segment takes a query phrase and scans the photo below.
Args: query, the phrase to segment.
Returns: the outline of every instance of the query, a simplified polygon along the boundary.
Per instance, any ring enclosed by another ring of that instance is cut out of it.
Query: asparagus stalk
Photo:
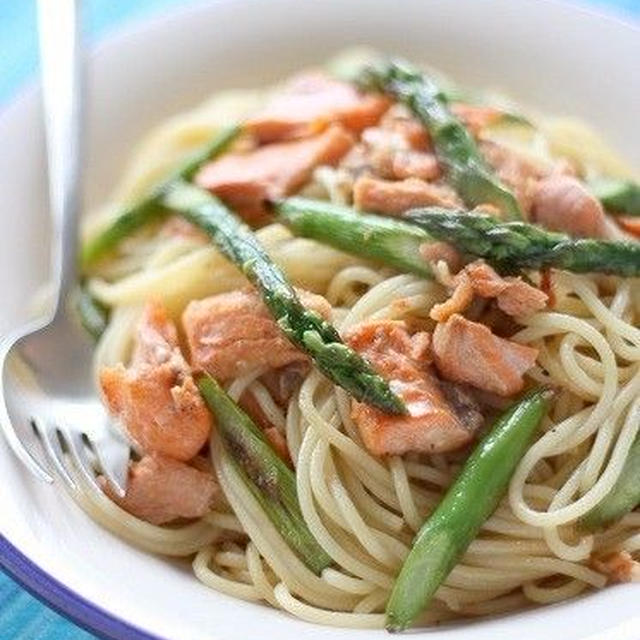
[[[579,526],[583,529],[589,531],[595,531],[613,524],[640,504],[640,433],[635,439],[618,479],[611,491],[596,505],[580,519]]]
[[[280,220],[291,228],[296,234],[312,238],[348,252],[378,261],[389,266],[428,277],[432,274],[425,260],[420,257],[419,246],[437,239],[449,242],[466,254],[482,257],[504,272],[513,272],[525,269],[536,269],[552,266],[578,272],[593,271],[631,276],[640,275],[640,246],[633,243],[621,243],[590,239],[576,240],[565,235],[546,231],[538,227],[521,222],[501,223],[485,215],[435,208],[415,209],[404,214],[407,222],[354,211],[349,208],[309,199],[295,197],[276,202],[274,208]]]
[[[575,239],[563,234],[550,232],[536,226],[522,222],[502,223],[487,215],[431,207],[411,210],[404,215],[405,219],[423,229],[434,238],[448,242],[462,252],[472,256],[481,257],[503,272],[516,272],[521,270],[553,267],[578,273],[595,272],[632,277],[640,276],[640,243],[607,241],[596,239]]]
[[[347,252],[371,259],[405,272],[410,272],[426,278],[432,278],[432,272],[426,260],[421,257],[419,250],[421,245],[430,241],[429,235],[416,226],[395,219],[356,212],[351,208],[333,205],[325,201],[294,197],[274,203],[274,209],[280,221],[287,225],[297,235],[314,239]]]
[[[95,341],[99,339],[106,329],[109,321],[109,309],[91,295],[86,286],[82,285],[76,293],[74,301],[75,308],[82,326]]]
[[[537,389],[525,396],[502,415],[465,463],[457,479],[449,489],[436,509],[419,531],[397,579],[386,607],[386,626],[389,631],[399,631],[407,628],[428,604],[438,588],[459,560],[486,520],[497,507],[518,462],[521,458],[547,409],[551,393],[548,389]]]
[[[596,180],[591,181],[589,185],[593,193],[601,202],[608,212],[615,215],[636,216],[640,216],[640,184],[630,180],[625,180],[609,178],[601,178]]]
[[[328,63],[327,70],[330,74],[345,82],[353,83],[357,81],[365,68],[382,61],[376,52],[365,47],[357,47],[333,58]],[[488,96],[481,92],[472,90],[467,87],[463,87],[454,83],[449,78],[433,76],[433,80],[437,81],[441,94],[448,103],[457,102],[465,103],[476,106],[495,106]],[[495,124],[509,123],[516,124],[533,128],[535,125],[525,116],[502,104],[497,107],[499,111]]]
[[[165,180],[154,187],[149,194],[145,196],[135,203],[123,209],[118,215],[113,223],[83,246],[81,254],[81,265],[86,268],[116,247],[119,242],[138,229],[166,212],[159,204],[163,194],[170,183],[176,179],[190,180],[204,163],[222,153],[240,133],[241,129],[237,126],[231,126],[220,130],[208,143],[192,155]]]
[[[203,398],[216,418],[216,427],[219,431],[226,447],[254,496],[284,539],[312,571],[319,573],[333,562],[317,542],[306,525],[298,501],[295,475],[268,444],[262,432],[251,419],[227,394],[213,378],[205,374],[198,377],[197,384]]]
[[[295,344],[310,355],[318,368],[330,379],[349,392],[357,399],[370,404],[388,413],[407,413],[404,404],[391,390],[388,384],[359,354],[343,344],[336,329],[316,313],[304,307],[300,302],[294,290],[279,267],[272,262],[247,225],[210,193],[184,182],[175,181],[166,190],[161,202],[164,206],[175,211],[207,233],[223,254],[239,267],[261,294],[264,302],[285,335]]]
[[[433,141],[438,158],[444,169],[446,177],[468,206],[472,207],[485,203],[490,203],[498,207],[506,219],[521,219],[522,215],[517,199],[498,179],[482,157],[475,142],[463,124],[448,109],[446,96],[431,79],[405,64],[391,62],[380,66],[370,66],[364,69],[357,81],[362,88],[382,91],[389,94],[407,106],[420,120],[428,130]]]

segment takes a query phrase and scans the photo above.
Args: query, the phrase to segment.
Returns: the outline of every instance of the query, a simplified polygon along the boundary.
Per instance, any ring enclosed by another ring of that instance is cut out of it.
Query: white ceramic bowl
[[[318,3],[295,0],[224,0],[189,9],[134,26],[102,43],[93,54],[90,67],[89,147],[86,177],[88,206],[100,201],[112,186],[132,145],[152,124],[196,102],[219,87],[248,86],[273,80],[306,64],[319,61],[347,45],[365,44],[420,60],[426,60],[474,86],[502,86],[515,96],[550,112],[579,115],[592,123],[635,164],[640,166],[640,131],[637,120],[640,109],[640,32],[637,27],[566,5],[536,0],[327,0]],[[105,637],[131,640],[155,638],[178,640],[244,640],[255,637],[326,639],[382,638],[384,633],[315,627],[269,608],[234,600],[203,587],[185,566],[142,553],[97,526],[61,492],[29,477],[5,448],[0,446],[0,557],[6,568],[54,607]],[[3,302],[0,308],[0,332],[25,319],[28,298],[45,278],[47,259],[46,195],[43,146],[37,92],[29,89],[0,114],[0,268]],[[637,640],[640,636],[639,587],[625,584],[574,601],[506,617],[425,631],[429,638],[464,639],[574,640],[583,639]]]

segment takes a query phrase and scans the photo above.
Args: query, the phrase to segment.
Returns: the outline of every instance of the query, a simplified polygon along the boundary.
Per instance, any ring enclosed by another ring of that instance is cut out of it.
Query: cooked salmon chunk
[[[365,175],[372,177],[393,180],[402,180],[413,177],[428,181],[437,180],[441,174],[440,166],[431,148],[431,142],[425,128],[413,118],[408,117],[403,110],[399,112],[393,106],[376,127],[365,128],[358,142],[339,164],[339,168],[353,180]]]
[[[164,308],[151,302],[147,307],[137,327],[135,346],[130,366],[126,369],[122,364],[103,368],[100,374],[100,382],[109,410],[120,419],[130,436],[145,453],[161,454],[179,460],[188,460],[194,457],[206,442],[209,437],[212,421],[191,375],[190,368],[179,350],[176,328],[166,315]]]
[[[630,554],[626,551],[616,551],[604,556],[595,554],[591,557],[591,563],[594,568],[608,577],[610,582],[617,583],[636,581],[640,580],[640,563],[634,560]]]
[[[401,455],[409,451],[442,452],[459,448],[471,440],[475,431],[482,423],[483,418],[473,400],[459,389],[455,390],[442,386],[430,365],[430,334],[421,331],[411,336],[405,323],[389,321],[363,323],[352,329],[345,337],[347,343],[365,357],[380,374],[388,380],[393,391],[401,397],[408,409],[408,415],[390,415],[361,402],[352,401],[352,417],[358,428],[366,448],[375,455]]]
[[[484,140],[479,143],[481,151],[485,159],[494,170],[499,178],[515,195],[522,209],[526,214],[530,211],[538,182],[548,173],[550,167],[535,162],[528,157],[504,145],[488,140]]]
[[[624,231],[640,239],[640,217],[624,216],[617,216],[616,221]]]
[[[469,307],[475,296],[486,298],[495,298],[498,308],[508,315],[513,316],[525,316],[540,310],[546,306],[549,295],[527,283],[519,277],[502,277],[490,266],[482,260],[478,260],[466,266],[452,280],[453,291],[449,299],[443,303],[434,306],[430,313],[430,317],[439,322],[445,322],[451,315],[462,312]]]
[[[420,256],[425,260],[435,265],[441,261],[445,262],[448,266],[450,270],[454,272],[459,270],[461,265],[462,259],[458,251],[451,245],[445,242],[437,241],[438,242],[430,241],[420,245],[419,250]]]
[[[361,141],[362,150],[374,175],[381,178],[402,180],[413,177],[428,181],[437,180],[441,174],[440,166],[430,147],[430,140],[425,128],[414,119],[395,113],[392,108],[382,119],[378,126],[369,128],[363,131]]]
[[[523,374],[534,365],[538,350],[494,335],[489,328],[482,324],[471,321],[458,314],[454,314],[445,322],[437,325],[433,335],[433,348],[435,363],[438,371],[443,377],[455,382],[468,384],[479,389],[495,393],[501,396],[510,396],[520,391],[524,385]]]
[[[421,122],[414,117],[406,107],[396,104],[387,111],[381,120],[378,128],[371,128],[362,133],[364,139],[374,131],[379,131],[386,141],[389,134],[393,135],[398,142],[395,146],[399,148],[411,149],[419,151],[428,151],[432,150],[432,141],[428,131]]]
[[[426,181],[437,180],[441,174],[438,162],[434,154],[430,152],[406,150],[380,149],[373,152],[371,157],[372,165],[376,174],[384,178],[402,180],[410,178],[416,178]]]
[[[606,216],[603,208],[599,201],[590,193],[585,185],[573,176],[554,174],[540,181],[537,185],[533,199],[532,212],[533,220],[548,229],[567,233],[572,236],[583,237],[609,237],[609,229]]]
[[[492,267],[482,260],[477,260],[465,266],[464,270],[456,278],[468,278],[475,294],[485,298],[495,298],[499,308],[510,316],[525,316],[545,308],[549,296],[541,290],[527,283],[520,277],[509,276],[505,277],[500,276]]]
[[[297,361],[306,361],[307,356],[289,341],[282,332],[255,290],[247,289],[217,295],[190,303],[184,312],[182,320],[189,346],[192,366],[196,369],[206,371],[219,380],[225,380],[245,374],[260,368],[278,368]],[[298,289],[301,302],[327,319],[331,309],[329,304],[323,297]]]
[[[494,124],[500,120],[503,114],[501,110],[494,107],[482,105],[473,105],[465,103],[457,102],[450,105],[452,112],[469,130],[472,134],[477,136],[483,129]]]
[[[121,499],[112,491],[106,481],[102,480],[102,485],[106,493],[125,510],[143,520],[158,525],[170,522],[179,518],[192,519],[202,517],[222,498],[221,489],[212,475],[181,462],[164,456],[154,455],[146,455],[138,462],[131,463],[125,496]]]
[[[308,182],[315,167],[322,165],[335,165],[349,150],[354,142],[352,137],[342,126],[332,126],[321,134],[300,140],[262,146],[250,151],[228,153],[204,166],[196,176],[195,181],[198,185],[209,190],[221,198],[249,222],[261,222],[266,215],[265,201],[291,194]]]
[[[270,142],[313,135],[330,124],[337,123],[356,133],[375,124],[390,105],[388,98],[378,95],[360,93],[353,85],[332,78],[322,73],[313,72],[295,76],[268,102],[264,108],[247,122],[247,127],[261,142]]]
[[[368,176],[361,176],[355,183],[353,189],[354,206],[361,210],[391,215],[399,215],[412,208],[427,206],[439,206],[452,208],[459,205],[460,201],[454,191],[448,186],[426,182],[417,178],[410,178],[399,181],[392,181],[379,179]]]
[[[545,308],[548,301],[548,295],[539,289],[527,283],[520,277],[502,277],[490,266],[482,260],[478,260],[465,267],[464,272],[471,282],[474,292],[481,297],[490,298],[495,298],[499,308],[507,314],[513,316],[526,316]]]
[[[474,290],[470,279],[463,270],[453,281],[453,289],[449,298],[443,302],[433,306],[429,314],[432,319],[438,322],[446,322],[448,318],[457,313],[460,313],[469,307],[474,298]]]

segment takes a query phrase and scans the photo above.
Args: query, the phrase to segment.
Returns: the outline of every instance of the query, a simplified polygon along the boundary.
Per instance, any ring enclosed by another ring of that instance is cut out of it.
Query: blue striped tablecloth
[[[0,105],[10,99],[20,87],[35,74],[37,67],[37,45],[35,27],[35,3],[24,0],[0,0]],[[37,601],[6,576],[0,573],[0,640],[91,640],[94,636],[78,628]],[[186,4],[186,0],[88,0],[85,4],[85,19],[89,40],[94,41],[126,21]],[[589,4],[599,6],[618,13],[640,17],[640,0],[584,0]]]

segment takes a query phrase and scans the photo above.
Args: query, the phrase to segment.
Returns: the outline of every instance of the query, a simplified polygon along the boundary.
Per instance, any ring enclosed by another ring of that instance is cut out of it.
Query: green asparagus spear
[[[281,221],[289,226],[296,234],[312,238],[353,254],[372,259],[395,268],[428,277],[432,274],[424,259],[420,257],[419,246],[436,238],[450,243],[466,254],[484,258],[503,272],[517,272],[523,269],[536,269],[552,266],[576,272],[600,272],[634,276],[640,274],[640,246],[634,243],[623,243],[589,239],[577,240],[562,234],[549,232],[535,226],[520,222],[501,223],[489,216],[436,208],[415,209],[406,213],[404,217],[411,224],[370,214],[356,212],[352,209],[319,201],[295,197],[276,202],[274,208]]]
[[[389,631],[399,631],[407,628],[428,604],[436,591],[462,556],[484,522],[496,508],[505,491],[510,478],[546,411],[551,394],[548,389],[538,389],[526,395],[503,414],[467,460],[454,484],[450,487],[441,502],[419,531],[397,579],[386,607],[386,626]]]
[[[210,193],[184,182],[175,181],[166,190],[162,200],[163,206],[175,211],[207,233],[223,254],[236,264],[261,293],[263,300],[285,335],[294,343],[311,356],[319,370],[358,399],[389,413],[406,413],[406,408],[403,402],[392,392],[388,384],[359,354],[343,344],[336,329],[316,313],[304,307],[283,272],[271,260],[247,225]]]
[[[583,529],[589,531],[595,531],[613,524],[640,504],[640,433],[632,445],[620,475],[617,481],[611,490],[605,497],[580,519],[579,526]]]
[[[609,178],[601,178],[596,180],[591,181],[589,185],[593,193],[601,202],[608,212],[615,215],[636,216],[640,216],[640,185],[632,180],[625,180]]]
[[[204,163],[222,153],[240,133],[241,129],[235,125],[220,130],[204,147],[193,154],[165,180],[152,189],[150,193],[122,211],[113,223],[82,247],[81,260],[84,269],[116,247],[121,240],[154,219],[166,213],[159,202],[168,184],[177,179],[190,180]]]
[[[430,236],[417,227],[395,219],[356,212],[352,209],[331,204],[325,201],[294,197],[274,203],[274,209],[280,221],[287,225],[297,235],[314,239],[350,253],[374,260],[405,272],[410,272],[428,278],[432,278],[432,272],[426,260],[421,257],[419,250],[421,245],[430,241]]]
[[[216,418],[216,426],[229,453],[254,496],[284,539],[309,567],[318,574],[333,562],[314,538],[308,528],[301,513],[297,495],[295,475],[269,445],[262,432],[245,412],[234,402],[213,378],[205,374],[198,377],[197,385],[206,403]]]
[[[446,97],[433,81],[406,64],[393,62],[378,66],[368,66],[360,76],[357,83],[364,89],[384,91],[406,105],[421,121],[430,133],[438,158],[444,169],[446,177],[468,206],[490,203],[498,207],[506,219],[522,219],[522,214],[516,198],[498,179],[482,157],[472,137],[464,126],[448,109]]]
[[[86,286],[82,285],[77,291],[74,297],[74,306],[82,326],[96,342],[106,330],[109,320],[109,309],[91,295]]]
[[[482,92],[458,85],[445,76],[438,77],[437,72],[430,70],[428,72],[439,87],[441,93],[448,103],[459,102],[477,106],[497,107],[499,111],[495,124],[516,124],[532,128],[536,127],[534,123],[524,115],[515,111],[503,104],[495,105],[495,99]],[[352,83],[357,81],[364,69],[381,61],[379,53],[366,47],[355,47],[337,55],[328,61],[327,70],[331,75],[342,81]]]
[[[595,272],[633,277],[640,276],[640,242],[618,242],[595,239],[575,239],[563,234],[550,232],[536,226],[522,222],[502,223],[487,215],[430,207],[408,211],[403,218],[422,228],[434,238],[448,242],[465,254],[483,258],[503,273],[513,273],[521,270],[553,267],[578,273]]]

